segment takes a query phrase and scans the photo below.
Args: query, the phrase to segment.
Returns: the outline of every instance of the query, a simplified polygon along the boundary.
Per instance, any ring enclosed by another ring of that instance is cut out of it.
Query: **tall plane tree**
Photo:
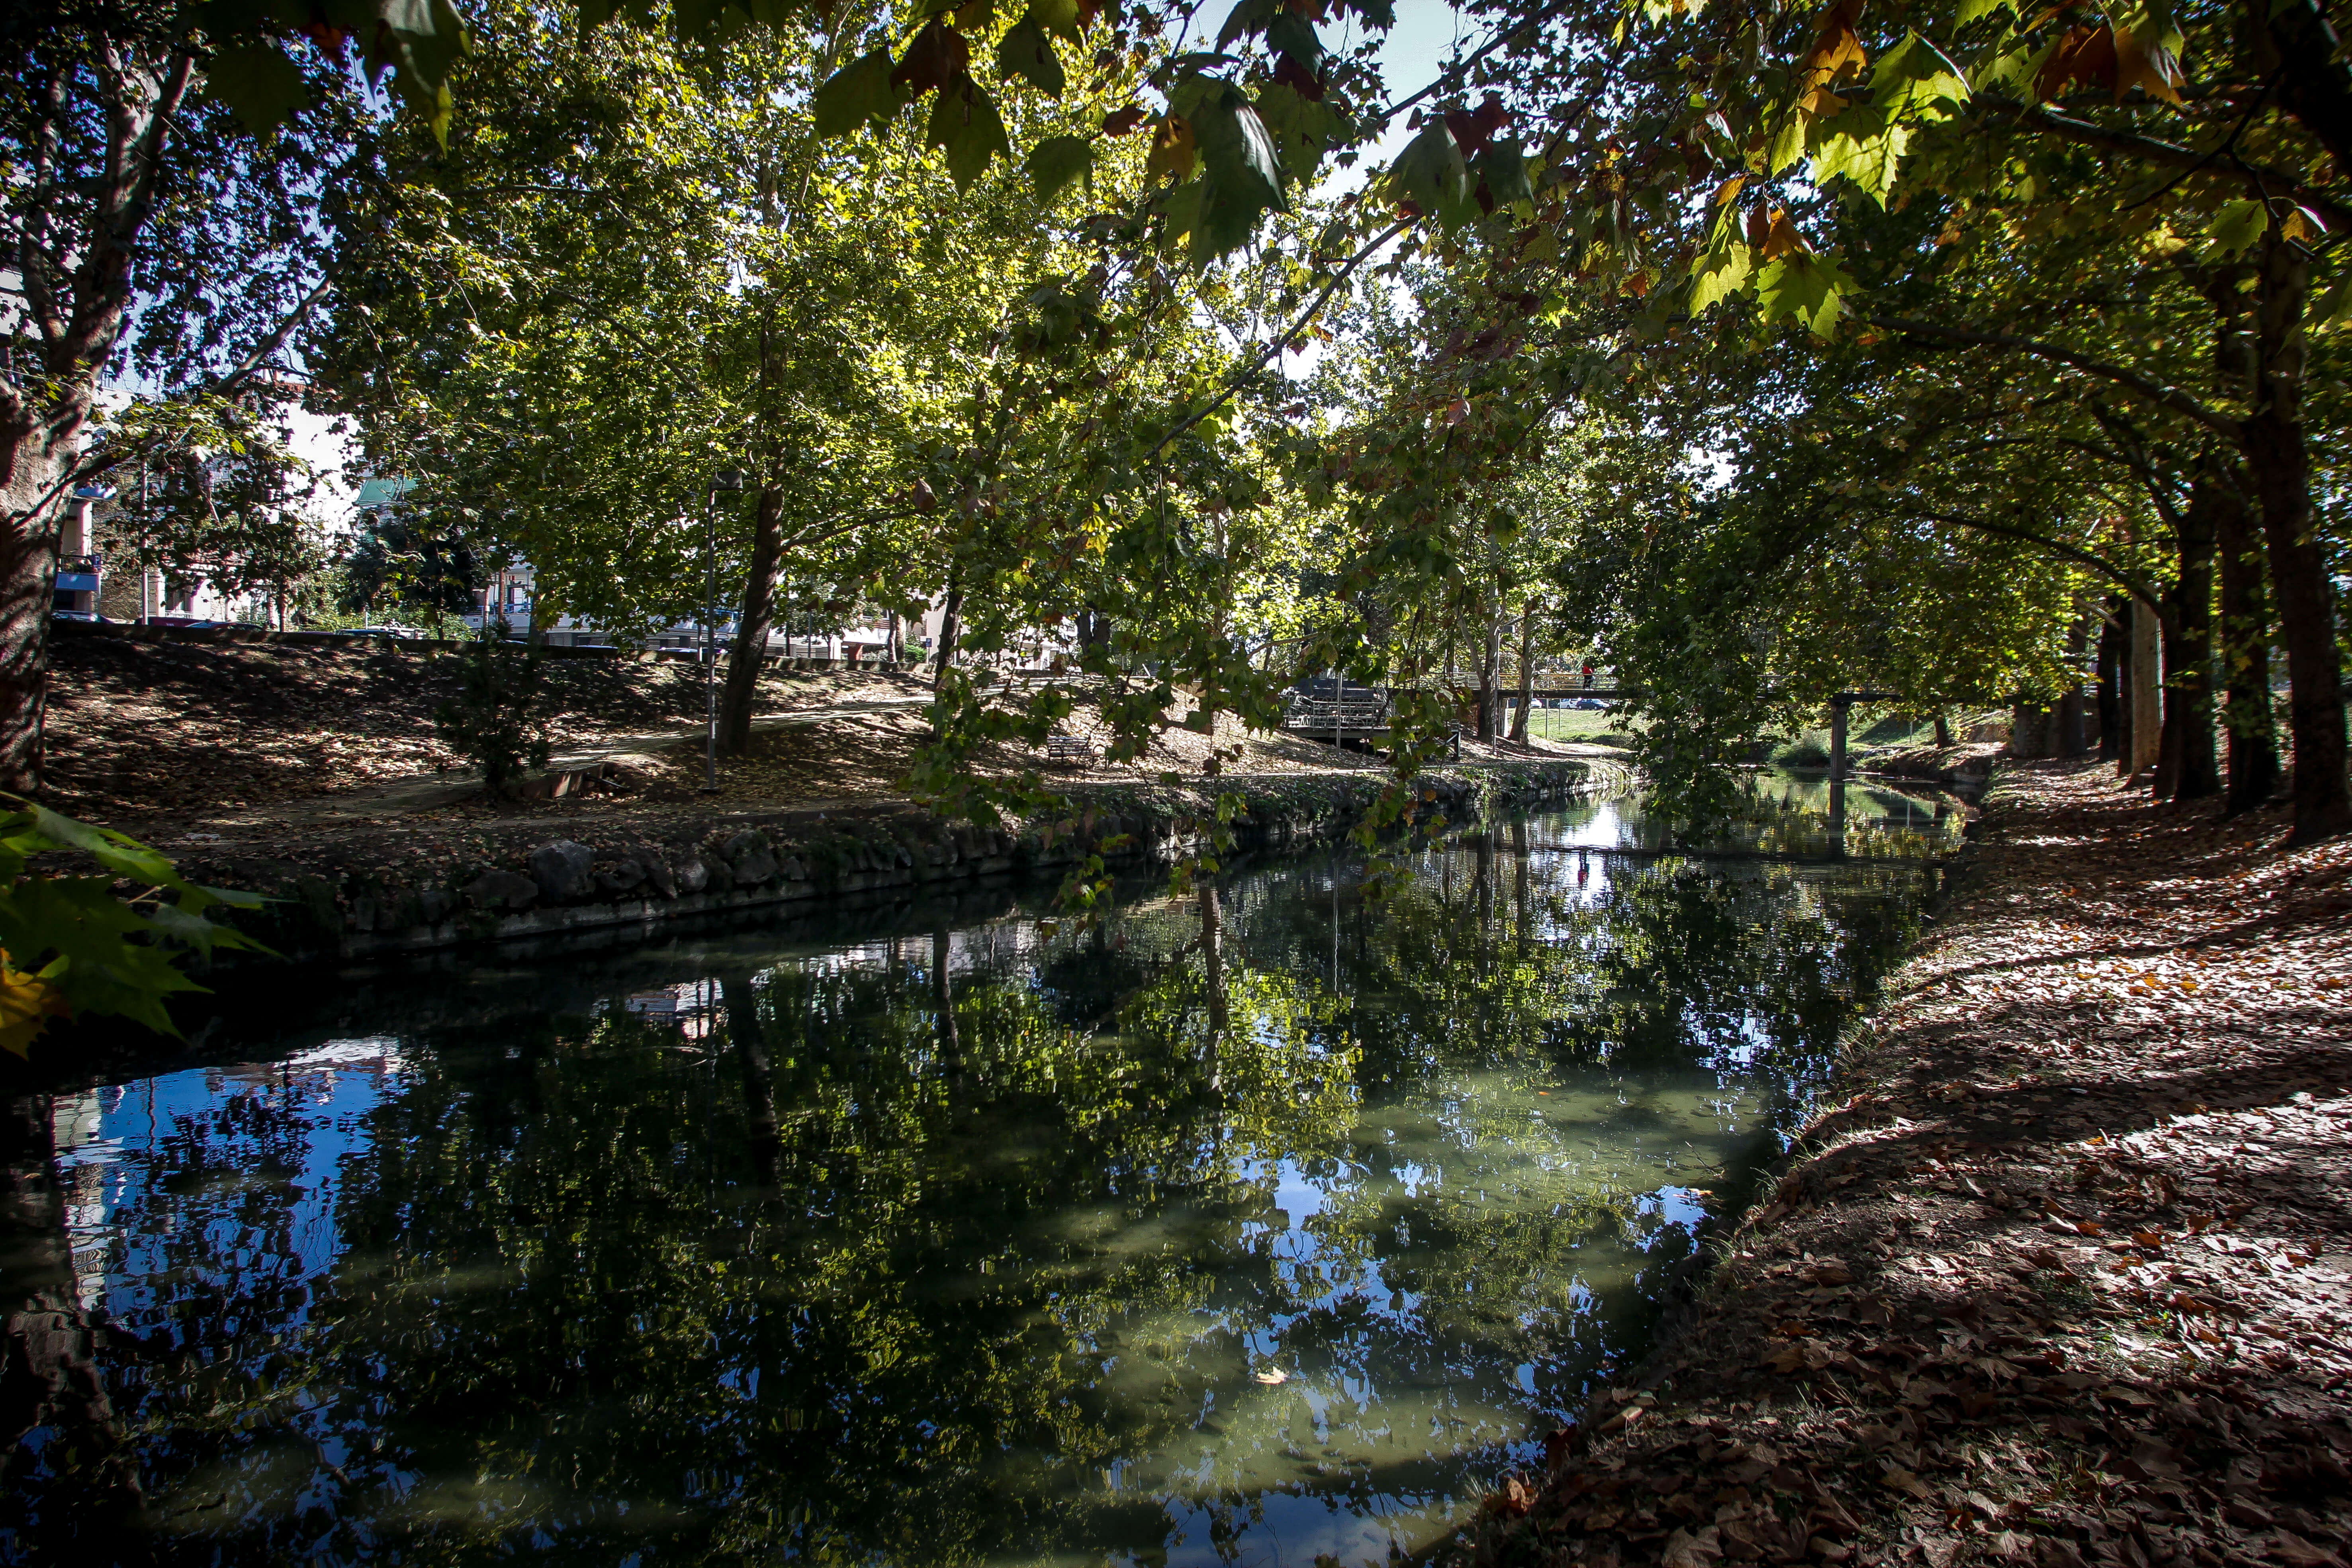
[[[232,396],[278,361],[331,284],[316,206],[378,100],[368,82],[396,83],[428,112],[446,95],[446,69],[463,42],[454,12],[374,0],[342,0],[284,25],[268,9],[162,3],[65,5],[6,33],[0,134],[10,149],[11,175],[0,189],[0,234],[15,296],[0,301],[6,367],[0,380],[0,787],[36,788],[61,505],[75,488],[131,454],[130,443],[90,453],[89,428],[107,377],[133,367],[168,395]]]

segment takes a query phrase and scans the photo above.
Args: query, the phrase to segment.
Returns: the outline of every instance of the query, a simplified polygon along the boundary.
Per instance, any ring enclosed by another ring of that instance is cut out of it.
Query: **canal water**
[[[1235,868],[1207,896],[1144,886],[1095,926],[1056,925],[1026,892],[748,927],[597,952],[365,973],[229,998],[191,1066],[16,1099],[6,1119],[7,1487],[0,1499],[0,1561],[820,1563],[910,1565],[1383,1563],[1438,1539],[1650,1340],[1659,1294],[1706,1216],[1738,1203],[1820,1081],[1835,1040],[1895,954],[1960,815],[1934,800],[1762,778],[1740,819],[1695,840],[1645,816],[1637,797],[1591,803],[1411,849],[1369,890],[1360,858],[1333,853]]]

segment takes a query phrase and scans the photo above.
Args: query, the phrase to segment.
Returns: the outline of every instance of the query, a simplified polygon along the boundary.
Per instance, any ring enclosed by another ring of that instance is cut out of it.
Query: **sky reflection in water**
[[[1683,858],[1633,802],[1591,804],[1416,854],[1405,886],[1372,903],[1346,858],[1282,860],[1232,879],[1213,910],[1144,892],[1103,928],[1046,934],[1022,900],[732,931],[614,952],[353,980],[308,1016],[257,997],[224,1026],[240,1060],[17,1102],[8,1158],[20,1181],[55,1171],[61,1236],[30,1227],[0,1261],[12,1307],[11,1487],[0,1513],[5,1560],[137,1553],[170,1561],[794,1560],[922,1564],[1379,1562],[1429,1542],[1581,1401],[1596,1376],[1644,1349],[1656,1290],[1700,1222],[1771,1154],[1839,1027],[1887,962],[1956,816],[1887,792],[1850,790],[1833,832],[1823,787],[1769,781],[1747,819],[1708,839],[1755,857]]]

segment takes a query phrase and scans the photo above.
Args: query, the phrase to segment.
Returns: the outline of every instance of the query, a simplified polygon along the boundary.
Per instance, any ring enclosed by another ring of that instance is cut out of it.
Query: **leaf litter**
[[[1546,1444],[1545,1473],[1509,1483],[1449,1549],[1463,1563],[1715,1567],[1728,1563],[2154,1568],[2231,1563],[2346,1564],[2352,1536],[2352,842],[2283,850],[2284,812],[2218,821],[2210,805],[2153,805],[2091,763],[2009,764],[1973,828],[1950,908],[1889,985],[1775,1184],[1728,1230],[1706,1279],[1670,1310],[1658,1352]]]

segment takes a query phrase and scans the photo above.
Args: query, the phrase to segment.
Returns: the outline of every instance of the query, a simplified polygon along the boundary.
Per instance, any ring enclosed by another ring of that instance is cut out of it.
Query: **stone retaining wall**
[[[806,811],[676,822],[597,825],[598,845],[558,837],[470,862],[409,862],[397,870],[301,865],[297,847],[285,858],[190,868],[195,875],[269,894],[271,905],[237,923],[290,960],[347,959],[422,952],[600,929],[650,926],[669,921],[815,900],[887,900],[961,879],[1064,873],[1095,852],[1114,870],[1166,864],[1203,848],[1215,795],[1193,789],[1079,786],[1075,818],[1013,830],[950,823],[910,810],[889,816],[835,817]],[[1334,839],[1361,821],[1389,783],[1383,775],[1323,775],[1233,781],[1247,809],[1234,824],[1242,847],[1280,849]],[[1622,787],[1632,777],[1622,765],[1583,759],[1449,770],[1415,781],[1423,805],[1454,823],[1472,819],[1498,805],[1528,805]]]

